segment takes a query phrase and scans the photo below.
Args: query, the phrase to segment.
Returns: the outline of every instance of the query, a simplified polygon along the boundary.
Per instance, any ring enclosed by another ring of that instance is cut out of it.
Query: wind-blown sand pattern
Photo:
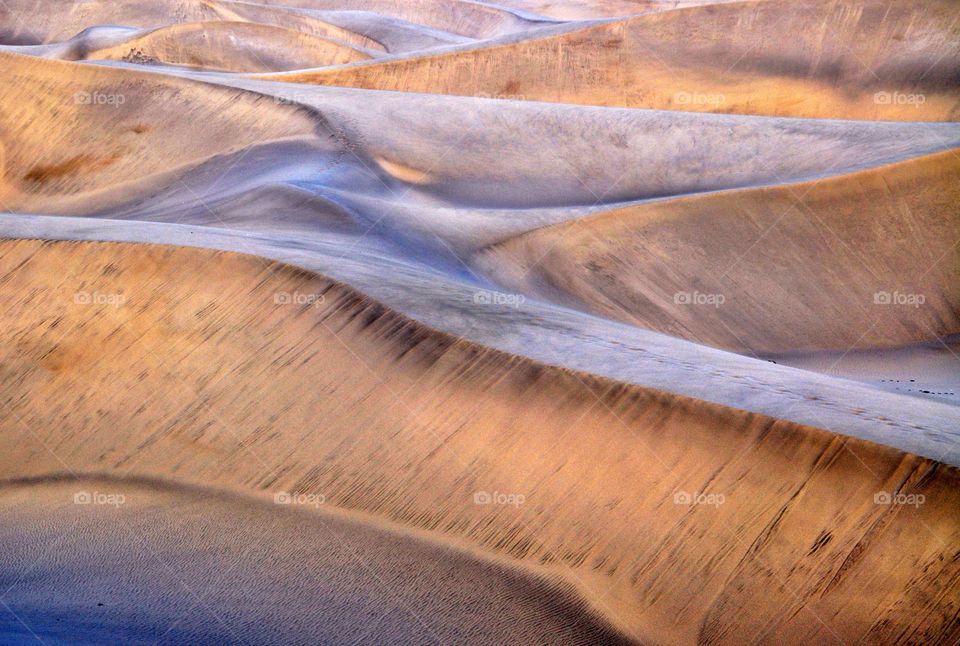
[[[418,644],[960,644],[960,314],[960,9],[946,1],[743,2],[380,0],[93,2],[11,0],[0,5],[0,451],[0,639],[3,643]]]

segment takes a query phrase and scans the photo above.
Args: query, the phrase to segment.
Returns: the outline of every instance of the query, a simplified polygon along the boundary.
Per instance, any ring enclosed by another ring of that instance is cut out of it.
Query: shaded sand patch
[[[9,642],[34,639],[75,643],[362,644],[408,643],[437,644],[625,644],[630,643],[593,617],[576,598],[570,587],[544,581],[519,570],[325,510],[322,506],[281,504],[148,481],[64,477],[3,484],[0,488],[0,575],[6,583],[4,601],[11,610],[0,614],[0,640]]]

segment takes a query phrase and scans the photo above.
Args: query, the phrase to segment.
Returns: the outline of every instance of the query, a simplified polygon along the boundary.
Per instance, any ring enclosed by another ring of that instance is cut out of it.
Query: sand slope
[[[957,67],[960,50],[955,4],[946,0],[928,2],[867,0],[772,0],[702,6],[655,13],[542,38],[532,38],[500,45],[334,69],[297,72],[278,77],[288,81],[391,90],[493,96],[540,101],[749,114],[852,119],[926,121],[958,119]]]
[[[513,209],[510,218],[532,229],[546,224],[531,208],[580,207],[734,187],[778,183],[879,164],[960,144],[960,128],[953,124],[859,123],[557,106],[308,87],[236,79],[231,75],[203,74],[204,83],[126,69],[108,69],[0,53],[17,82],[0,103],[4,124],[6,194],[0,193],[9,210],[54,213],[91,213],[191,181],[195,165],[206,162],[231,169],[230,153],[245,159],[252,148],[298,138],[308,150],[295,156],[259,157],[261,175],[278,182],[289,167],[300,165],[299,179],[357,196],[343,205],[355,212],[383,215],[384,206],[368,203],[371,198],[414,206],[413,214],[427,214],[441,206],[488,213],[481,226],[463,230],[464,216],[435,218],[434,230],[458,250],[471,241],[474,247],[519,231],[504,231],[493,221],[496,210]],[[254,187],[260,179],[247,176],[221,186]],[[407,216],[405,228],[424,228]],[[303,172],[313,162],[321,171]]]
[[[364,512],[556,571],[578,581],[591,604],[645,643],[741,643],[745,634],[762,643],[907,642],[948,643],[957,639],[957,609],[958,471],[884,447],[717,406],[542,366],[433,333],[326,279],[246,256],[150,246],[27,242],[3,242],[2,404],[9,412],[0,428],[4,473],[23,478],[67,471],[154,476],[244,491],[321,493],[332,506]],[[524,495],[522,505],[475,503],[480,491]],[[877,504],[884,492],[924,495],[920,506]],[[723,494],[714,504],[685,505],[685,493]]]
[[[0,198],[9,211],[29,200],[41,211],[45,200],[62,199],[102,188],[115,188],[153,176],[154,186],[172,181],[165,173],[218,154],[240,150],[262,139],[312,136],[323,125],[298,109],[264,97],[140,73],[0,54],[14,91],[5,93],[0,103],[4,116],[0,129],[2,140]],[[317,149],[335,149],[338,144],[317,137]],[[182,119],[174,107],[189,105],[192,119]],[[90,209],[96,201],[81,200]],[[150,182],[140,188],[150,190]]]
[[[844,176],[780,187],[725,192],[643,204],[532,232],[479,253],[476,264],[508,289],[517,290],[666,333],[741,352],[761,353],[901,346],[960,332],[960,207],[960,156],[952,150]]]
[[[570,588],[504,565],[327,511],[322,504],[308,510],[148,481],[67,478],[5,483],[0,493],[4,523],[0,533],[0,573],[12,585],[4,597],[26,626],[7,613],[0,620],[0,639],[8,643],[34,638],[75,643],[359,644],[410,643],[507,643],[622,644],[629,643],[590,614]],[[124,496],[119,505],[74,505],[76,493]],[[44,559],[46,548],[54,543],[59,556],[52,567]]]
[[[152,31],[118,45],[88,53],[87,58],[93,60],[116,60],[164,63],[227,71],[274,71],[342,64],[369,59],[369,55],[337,42],[283,28],[239,22],[206,22],[176,25]]]

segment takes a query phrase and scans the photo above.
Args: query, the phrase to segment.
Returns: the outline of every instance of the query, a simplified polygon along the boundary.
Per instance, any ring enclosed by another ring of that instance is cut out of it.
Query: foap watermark
[[[320,307],[325,301],[325,296],[322,294],[294,292],[292,293],[284,292],[277,292],[274,296],[274,303],[278,305],[288,305],[311,306]]]
[[[884,291],[877,291],[874,295],[874,304],[886,306],[892,305],[899,306],[911,306],[917,309],[926,302],[926,298],[924,294],[916,293],[904,293],[897,291],[890,292]]]
[[[491,492],[483,491],[478,491],[473,494],[474,505],[502,505],[518,507],[526,502],[524,494],[510,493],[504,493],[496,491]]]
[[[526,96],[522,94],[500,93],[481,93],[474,95],[478,98],[500,100],[521,101],[526,101]]]
[[[479,290],[473,294],[473,302],[478,305],[486,305],[509,307],[516,309],[522,306],[526,299],[522,294],[514,294],[485,290]]]
[[[297,505],[319,507],[324,504],[326,500],[324,495],[320,494],[304,493],[279,492],[274,495],[274,503],[280,505]]]
[[[698,291],[690,292],[683,291],[675,293],[673,299],[675,304],[680,305],[702,305],[711,306],[718,308],[726,302],[725,295],[716,293],[702,293]]]
[[[122,505],[126,502],[126,498],[124,494],[118,493],[78,491],[74,493],[73,498],[74,504],[79,505],[88,505],[111,506],[116,508]]]
[[[925,103],[926,97],[924,94],[881,91],[873,94],[873,100],[876,105],[889,106],[911,106],[918,108]]]
[[[283,89],[274,95],[274,103],[288,105],[305,103],[309,102],[311,98],[315,98],[316,94],[308,91],[296,90],[289,90]]]
[[[74,303],[78,305],[85,305],[108,306],[118,308],[122,306],[126,303],[126,295],[119,293],[108,293],[79,291],[74,294]]]
[[[703,93],[682,91],[674,94],[673,99],[674,103],[678,105],[696,105],[719,106],[726,102],[725,95],[717,93]]]
[[[912,506],[916,508],[925,503],[926,497],[922,494],[907,494],[900,492],[891,492],[881,491],[874,494],[874,503],[878,505],[889,505]]]
[[[681,490],[674,493],[673,500],[675,505],[694,506],[709,506],[718,507],[724,503],[726,499],[723,493],[689,492]]]
[[[106,106],[119,107],[127,101],[125,95],[116,93],[105,93],[97,91],[91,92],[80,91],[74,95],[74,102],[76,105],[99,106]]]

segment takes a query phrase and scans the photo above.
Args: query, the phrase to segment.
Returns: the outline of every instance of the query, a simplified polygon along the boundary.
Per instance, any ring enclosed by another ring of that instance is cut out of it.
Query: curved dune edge
[[[371,59],[369,55],[334,41],[281,27],[243,22],[229,22],[220,21],[179,24],[162,28],[140,35],[120,44],[90,52],[85,58],[89,60],[109,60],[171,64],[234,72],[276,72],[308,67],[318,67],[351,63]]]
[[[955,71],[960,63],[960,39],[950,30],[956,10],[949,1],[916,3],[911,0],[771,1],[702,6],[648,14],[557,35],[492,46],[335,68],[256,76],[273,80],[409,92],[439,93],[552,102],[778,116],[874,120],[947,121],[960,119],[960,98]],[[810,28],[813,15],[825,22]]]
[[[445,216],[416,234],[434,244],[434,231],[465,256],[484,245],[545,223],[528,208],[579,208],[602,201],[608,203],[792,180],[878,164],[960,143],[955,124],[919,124],[778,119],[656,111],[549,106],[516,102],[507,105],[459,98],[316,88],[246,80],[230,75],[206,73],[197,80],[130,69],[115,69],[0,53],[16,82],[0,101],[0,140],[7,150],[0,187],[0,209],[47,214],[92,214],[154,196],[159,190],[176,191],[204,206],[230,183],[221,179],[240,161],[269,153],[256,147],[300,138],[312,148],[296,158],[279,156],[236,183],[257,191],[253,181],[290,182],[284,173],[297,165],[299,174],[355,196],[361,203],[388,186],[412,202],[421,195],[463,209],[468,207],[482,227],[453,227]],[[500,208],[515,210],[509,230],[496,232],[492,217],[477,217]],[[475,123],[476,137],[461,137],[464,121]],[[384,160],[405,172],[387,170],[377,160]],[[422,226],[405,214],[405,228]],[[410,217],[427,211],[411,208]],[[369,203],[355,208],[369,212]],[[577,134],[587,128],[590,138]]]
[[[0,97],[0,110],[6,122],[19,127],[0,127],[4,150],[4,174],[0,179],[0,204],[9,211],[43,207],[44,202],[112,187],[169,171],[174,159],[179,166],[195,164],[215,156],[240,150],[265,140],[317,135],[318,148],[328,147],[333,154],[342,144],[333,134],[323,132],[323,123],[311,111],[252,93],[147,73],[25,57],[0,52],[0,60],[14,88]]]
[[[919,639],[931,643],[957,640],[960,593],[960,561],[951,547],[960,541],[960,471],[879,445],[715,405],[545,366],[436,333],[322,277],[254,257],[150,245],[9,241],[0,243],[3,282],[2,405],[9,413],[0,424],[3,472],[16,479],[67,470],[162,478],[241,491],[320,493],[331,504],[462,541],[493,554],[571,571],[593,603],[644,643],[736,643],[759,634],[770,643],[816,643],[834,639],[885,644]],[[525,497],[521,504],[476,504],[478,491]],[[888,493],[895,502],[923,499],[923,504],[881,504]]]
[[[286,0],[281,4],[219,0],[160,0],[146,4],[137,0],[86,0],[78,10],[51,7],[49,11],[37,11],[35,0],[10,0],[0,6],[0,24],[9,25],[12,33],[0,33],[5,43],[27,45],[63,41],[94,25],[125,25],[150,29],[172,24],[218,20],[247,20],[284,26],[297,25],[299,31],[318,26],[324,20],[312,14],[302,14],[295,10],[340,10],[367,11],[456,34],[477,38],[487,38],[524,31],[542,22],[553,23],[551,19],[526,14],[511,9],[455,0],[337,0],[333,2],[317,0]],[[67,0],[64,4],[74,5],[73,1]],[[27,16],[22,25],[19,18]]]
[[[784,186],[736,190],[647,203],[529,232],[478,253],[474,264],[506,288],[690,340],[738,352],[765,353],[903,346],[960,332],[960,248],[960,156],[955,149],[854,173]]]
[[[166,626],[180,626],[184,609],[150,605],[149,596],[157,595],[174,602],[180,595],[164,588],[172,570],[184,578],[170,586],[196,593],[215,616],[238,615],[236,625],[215,625],[210,638],[225,644],[245,629],[247,641],[273,643],[271,632],[283,638],[279,643],[354,639],[349,633],[373,630],[366,643],[439,639],[444,643],[543,643],[556,640],[571,644],[635,644],[586,604],[576,584],[561,574],[503,558],[421,531],[322,504],[277,504],[274,497],[236,490],[221,490],[144,477],[119,478],[90,473],[62,473],[25,479],[0,481],[0,503],[6,528],[29,538],[10,541],[10,534],[0,534],[0,556],[12,571],[34,564],[34,577],[17,579],[5,599],[43,637],[86,639],[90,625],[55,626],[59,634],[44,634],[23,606],[48,617],[63,609],[48,599],[41,609],[31,608],[27,598],[42,596],[45,589],[79,577],[88,582],[81,602],[92,607],[101,594],[111,603],[97,630],[116,639],[127,624],[144,623],[144,614],[160,629],[143,637],[155,641]],[[83,536],[74,544],[59,540],[57,564],[53,569],[32,551],[48,542],[37,539],[38,527],[57,535]],[[366,623],[361,619],[367,612],[378,618],[393,606],[405,617],[404,634],[390,634],[389,627]],[[226,586],[242,590],[258,587],[257,597],[228,598],[220,605],[211,596]],[[111,576],[92,554],[91,543],[110,553],[110,561],[124,576]],[[330,611],[330,600],[354,595],[346,618]],[[115,504],[76,503],[75,496],[111,496]],[[181,571],[178,556],[194,550],[201,557]],[[131,585],[127,578],[131,569],[152,585]],[[238,572],[239,578],[226,582],[217,580],[222,572]],[[250,622],[269,625],[269,632],[252,628]],[[124,614],[139,614],[135,622]],[[290,616],[276,617],[280,609]]]
[[[288,0],[276,5],[254,2],[233,2],[229,0],[159,0],[146,4],[139,0],[92,0],[84,2],[81,11],[58,10],[53,8],[39,9],[35,0],[9,0],[0,6],[0,24],[10,25],[10,33],[0,32],[5,44],[32,45],[65,41],[85,29],[97,25],[124,25],[151,29],[171,24],[223,20],[242,20],[296,27],[300,31],[321,30],[330,35],[361,44],[364,36],[329,24],[313,15],[298,13],[296,9],[317,10],[353,10],[368,11],[449,32],[476,38],[486,38],[523,31],[550,19],[528,16],[515,10],[456,0],[423,0],[413,3],[408,0],[338,0],[332,2]]]

